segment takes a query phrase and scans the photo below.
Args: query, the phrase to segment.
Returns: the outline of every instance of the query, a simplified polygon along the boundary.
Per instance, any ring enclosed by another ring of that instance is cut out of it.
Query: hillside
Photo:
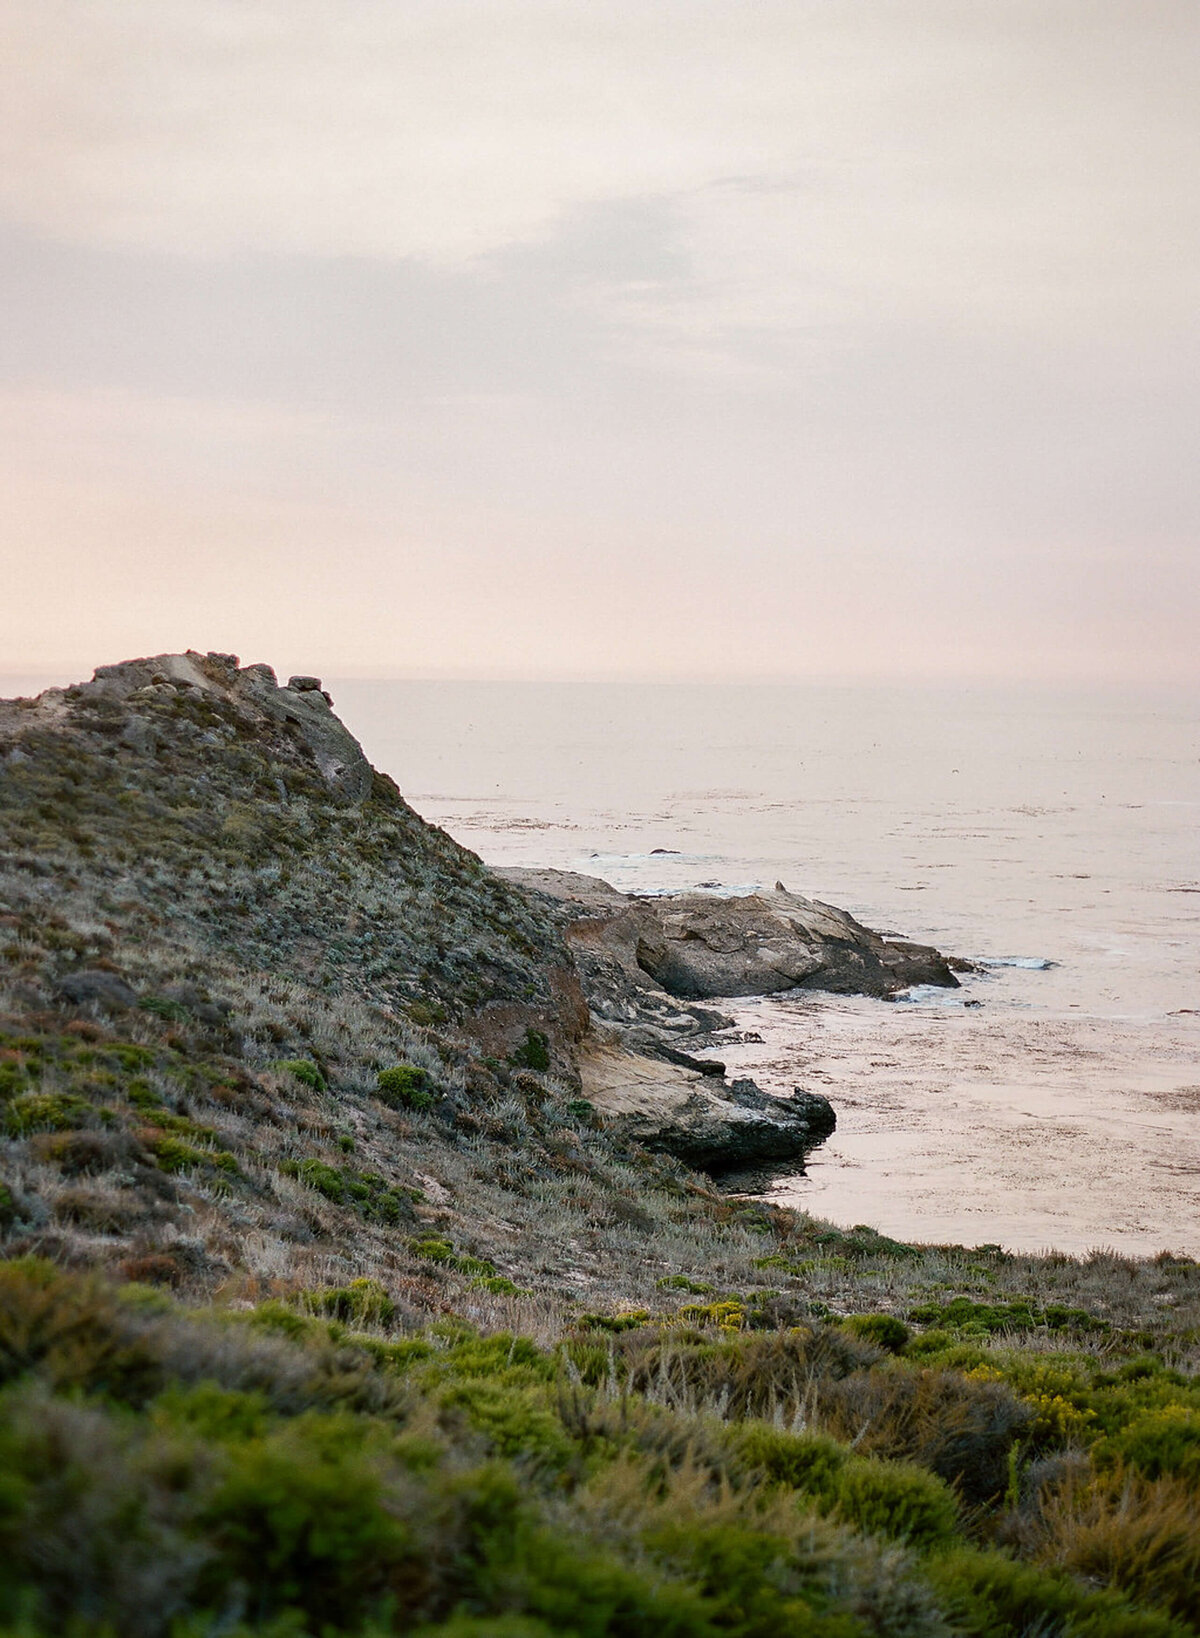
[[[8,1267],[0,1271],[0,1531],[10,1575],[0,1586],[0,1631],[159,1636],[435,1632],[451,1638],[610,1634],[1044,1635],[1145,1638],[1200,1631],[1200,1267],[1187,1258],[1015,1257],[995,1247],[915,1247],[729,1195],[677,1157],[721,1158],[697,1139],[697,1118],[800,1147],[818,1111],[777,1114],[694,1056],[718,1030],[729,943],[701,904],[655,934],[643,909],[585,884],[568,913],[548,886],[503,878],[413,812],[391,781],[372,770],[313,677],[279,687],[269,668],[193,653],[100,668],[91,684],[0,705],[0,1231]],[[813,980],[812,938],[837,938],[836,979],[869,956],[877,984],[938,954],[882,941],[826,908],[776,893],[736,914],[787,921],[766,965]],[[650,1085],[658,1124],[629,1099]]]

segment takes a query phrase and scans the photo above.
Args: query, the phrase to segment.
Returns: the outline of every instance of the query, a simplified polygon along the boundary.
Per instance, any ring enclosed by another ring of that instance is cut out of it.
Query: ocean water
[[[598,874],[622,889],[647,892],[709,884],[709,891],[741,891],[776,883],[849,909],[872,927],[904,934],[982,963],[958,992],[918,991],[895,1003],[812,994],[730,1003],[740,1028],[763,1039],[723,1050],[727,1064],[775,1091],[798,1085],[826,1092],[839,1112],[837,1134],[771,1194],[844,1224],[867,1222],[898,1237],[1080,1252],[1096,1247],[1200,1254],[1200,697],[982,689],[354,681],[333,683],[336,708],[417,809],[494,864],[540,864]]]

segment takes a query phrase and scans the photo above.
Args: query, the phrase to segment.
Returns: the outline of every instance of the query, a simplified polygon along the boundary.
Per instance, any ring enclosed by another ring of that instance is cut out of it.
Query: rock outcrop
[[[748,1079],[727,1083],[671,1062],[628,1052],[616,1037],[594,1032],[582,1046],[579,1064],[584,1095],[608,1122],[649,1149],[665,1152],[713,1175],[791,1161],[794,1169],[802,1170],[804,1156],[832,1133],[837,1119],[826,1097],[797,1089],[789,1099],[769,1096]]]
[[[551,903],[580,966],[593,1010],[617,1027],[646,1027],[681,1036],[712,1028],[710,1009],[697,1008],[696,1002],[803,989],[887,997],[918,983],[958,987],[951,963],[934,948],[883,936],[864,926],[846,912],[790,892],[778,883],[774,891],[733,897],[697,892],[645,897],[623,894],[602,880],[570,872],[518,868],[500,874]]]
[[[789,1099],[766,1095],[751,1081],[725,1082],[723,1064],[704,1054],[713,1035],[733,1021],[704,1002],[807,988],[887,997],[917,983],[957,986],[950,963],[935,949],[878,935],[845,912],[784,890],[734,897],[695,893],[650,897],[625,895],[600,879],[563,871],[514,868],[499,872],[528,892],[555,917],[575,960],[593,1017],[602,1028],[579,1063],[586,1095],[603,1115],[636,1140],[711,1172],[727,1172],[772,1162],[798,1162],[833,1130],[835,1118],[827,1099],[795,1088]]]
[[[332,699],[315,676],[293,676],[286,687],[279,686],[273,668],[262,663],[240,668],[235,655],[186,653],[133,661],[97,668],[92,682],[71,691],[75,699],[94,699],[127,705],[136,724],[138,703],[193,692],[198,698],[234,704],[293,734],[306,747],[332,794],[349,804],[360,805],[371,792],[373,771],[359,744],[332,711]]]

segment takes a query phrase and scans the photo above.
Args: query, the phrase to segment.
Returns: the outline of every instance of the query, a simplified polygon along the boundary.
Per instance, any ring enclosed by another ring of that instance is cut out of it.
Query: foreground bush
[[[932,1464],[863,1451],[863,1444],[744,1417],[712,1399],[688,1409],[629,1385],[737,1383],[740,1404],[770,1405],[803,1360],[810,1402],[861,1377],[865,1403],[882,1407],[876,1444],[949,1447],[922,1430],[934,1404],[973,1406],[978,1385],[896,1363],[881,1371],[875,1353],[836,1330],[704,1341],[680,1328],[673,1354],[661,1327],[587,1336],[556,1349],[446,1321],[421,1338],[385,1334],[393,1315],[386,1290],[366,1281],[237,1313],[189,1314],[155,1292],[102,1285],[32,1262],[0,1266],[0,1631],[8,1638],[329,1638],[418,1632],[428,1638],[953,1638],[1179,1638],[1194,1630],[1195,1540],[1182,1478],[1125,1478],[1125,1468],[1072,1468],[1075,1479],[1046,1487],[1025,1525],[1027,1564],[982,1547],[991,1514],[974,1512]],[[911,1395],[878,1384],[891,1373],[918,1386]]]

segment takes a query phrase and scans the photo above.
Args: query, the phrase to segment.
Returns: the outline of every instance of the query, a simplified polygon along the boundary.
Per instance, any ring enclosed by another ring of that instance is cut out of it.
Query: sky
[[[0,671],[87,676],[96,663],[191,646],[328,675],[1200,682],[1200,6],[1186,0],[203,0],[4,0],[0,29]]]

